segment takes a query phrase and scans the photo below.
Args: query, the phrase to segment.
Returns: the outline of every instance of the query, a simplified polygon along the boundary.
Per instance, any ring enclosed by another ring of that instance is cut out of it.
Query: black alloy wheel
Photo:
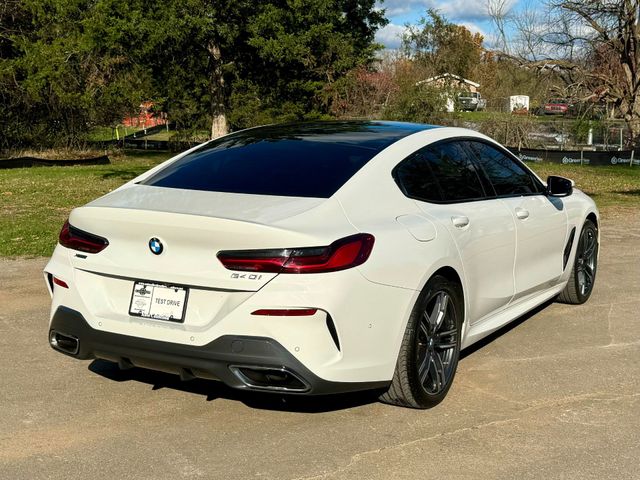
[[[418,368],[418,377],[423,388],[430,395],[437,395],[443,391],[446,386],[450,384],[455,368],[458,345],[458,329],[456,323],[456,316],[455,307],[450,301],[450,296],[447,291],[441,290],[434,293],[422,315],[417,336],[416,361]]]
[[[439,404],[446,396],[454,380],[460,352],[461,331],[464,314],[463,292],[458,283],[440,275],[435,275],[427,282],[414,307],[403,337],[393,378],[388,390],[379,397],[383,402],[406,407],[425,409]]]
[[[564,289],[558,296],[557,300],[564,303],[573,304],[581,304],[586,302],[592,294],[595,283],[597,268],[599,246],[598,241],[598,230],[595,224],[591,220],[587,219],[584,224],[579,237],[574,260],[567,284]]]

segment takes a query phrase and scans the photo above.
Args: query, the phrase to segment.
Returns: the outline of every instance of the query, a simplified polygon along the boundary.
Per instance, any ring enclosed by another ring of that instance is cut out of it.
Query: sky
[[[485,38],[485,44],[491,46],[493,35],[493,28],[487,10],[486,4],[487,0],[386,0],[378,5],[386,10],[386,15],[390,23],[376,34],[376,40],[390,49],[398,48],[400,44],[400,37],[406,23],[415,24],[424,16],[427,9],[432,8],[438,11],[447,18],[450,22],[466,26],[473,33],[481,33]],[[512,12],[516,12],[522,0],[506,0]]]

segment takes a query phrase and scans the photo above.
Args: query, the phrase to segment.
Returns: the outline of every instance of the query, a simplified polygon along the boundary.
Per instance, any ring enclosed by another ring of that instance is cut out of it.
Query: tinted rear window
[[[486,197],[483,186],[472,159],[463,142],[450,141],[426,147],[402,162],[395,170],[394,176],[403,190],[408,196],[429,202],[459,202],[482,199]]]
[[[146,180],[143,184],[170,188],[265,195],[329,198],[374,156],[388,145],[405,136],[428,127],[408,124],[396,124],[380,122],[334,122],[291,126],[264,127],[240,132],[210,143],[168,166]]]

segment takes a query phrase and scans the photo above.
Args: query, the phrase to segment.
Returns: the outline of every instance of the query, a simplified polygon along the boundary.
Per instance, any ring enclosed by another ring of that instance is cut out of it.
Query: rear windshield
[[[381,150],[398,139],[416,131],[406,127],[400,129],[382,124],[323,124],[321,128],[312,129],[308,126],[294,129],[266,127],[239,132],[209,143],[161,170],[142,183],[146,185],[193,190],[283,196],[328,198],[332,195],[372,158]]]

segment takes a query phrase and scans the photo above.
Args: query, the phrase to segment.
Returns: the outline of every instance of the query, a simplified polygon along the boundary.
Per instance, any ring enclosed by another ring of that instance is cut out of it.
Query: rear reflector
[[[271,316],[311,316],[316,314],[317,309],[309,308],[307,309],[262,309],[252,312],[252,315]]]
[[[53,282],[54,284],[64,288],[69,288],[67,283],[60,279],[54,276],[53,278]]]
[[[97,253],[105,249],[109,244],[107,239],[76,228],[71,225],[66,221],[62,228],[59,237],[59,243],[63,246],[71,249],[88,253]]]
[[[217,257],[228,270],[274,273],[317,273],[338,271],[355,267],[364,263],[370,256],[374,243],[374,237],[369,234],[361,233],[340,239],[325,247],[313,247],[278,249],[233,251],[222,251],[218,253]]]

